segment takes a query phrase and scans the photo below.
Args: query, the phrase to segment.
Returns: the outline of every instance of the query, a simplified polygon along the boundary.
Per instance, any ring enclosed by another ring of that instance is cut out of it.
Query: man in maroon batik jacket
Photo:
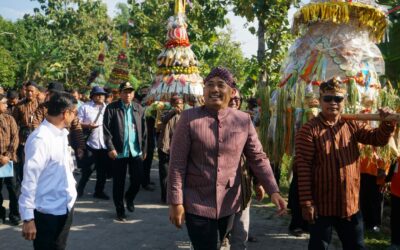
[[[168,202],[170,206],[170,221],[179,228],[185,219],[188,233],[195,250],[200,249],[214,250],[218,247],[218,232],[220,240],[229,232],[235,213],[240,212],[241,200],[241,171],[239,167],[240,158],[242,153],[246,156],[247,163],[259,181],[271,197],[273,203],[278,206],[279,214],[285,213],[286,204],[281,196],[268,160],[263,150],[254,127],[248,114],[228,107],[228,103],[235,93],[235,84],[232,74],[225,68],[219,67],[212,70],[205,80],[204,94],[205,106],[183,111],[172,140],[169,171],[168,188]]]

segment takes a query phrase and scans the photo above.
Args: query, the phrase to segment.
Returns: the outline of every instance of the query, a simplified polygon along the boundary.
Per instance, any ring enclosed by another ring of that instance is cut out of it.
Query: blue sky
[[[257,38],[250,33],[249,33],[247,29],[243,27],[246,22],[243,18],[235,16],[233,13],[229,13],[228,17],[231,21],[231,26],[234,33],[233,38],[241,43],[242,49],[246,57],[251,57],[251,55],[256,55],[257,51]],[[9,20],[15,20],[19,18],[22,18],[24,14],[28,13],[32,13],[34,8],[39,6],[36,1],[24,0],[1,0],[0,5],[0,15],[5,18]],[[118,2],[127,2],[122,0],[101,0],[106,3],[108,7],[108,14],[111,16],[115,16],[116,12],[115,7]],[[293,16],[293,9],[289,15],[289,16]]]

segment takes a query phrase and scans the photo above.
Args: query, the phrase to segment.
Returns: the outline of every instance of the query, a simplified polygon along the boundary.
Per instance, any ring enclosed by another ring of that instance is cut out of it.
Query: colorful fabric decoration
[[[293,31],[301,36],[292,45],[281,69],[281,80],[275,94],[270,97],[270,114],[269,126],[260,125],[264,128],[268,127],[268,141],[273,141],[264,145],[273,147],[265,149],[274,163],[279,164],[285,154],[291,158],[294,151],[293,135],[302,125],[317,115],[319,111],[319,84],[333,77],[340,77],[347,91],[347,99],[345,105],[345,113],[358,113],[361,109],[361,97],[366,94],[377,100],[382,92],[379,76],[384,74],[385,66],[381,52],[375,43],[383,38],[387,24],[385,11],[372,0],[335,1],[323,0],[311,0],[309,4],[305,5],[294,16]]]
[[[329,2],[311,3],[301,8],[301,10],[295,15],[293,29],[294,27],[294,33],[298,33],[302,25],[308,25],[315,22],[325,22],[339,24],[346,24],[352,21],[356,21],[358,26],[368,28],[374,41],[381,41],[385,33],[385,30],[388,24],[385,12],[373,6],[357,2],[338,2]]]

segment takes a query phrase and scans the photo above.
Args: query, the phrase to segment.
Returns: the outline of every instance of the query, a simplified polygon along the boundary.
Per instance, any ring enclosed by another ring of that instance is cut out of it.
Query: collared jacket
[[[36,99],[29,101],[26,99],[17,104],[13,110],[12,116],[13,116],[19,128],[19,143],[23,145],[25,144],[26,140],[29,135],[34,129],[35,128],[33,125],[34,114],[39,105]]]
[[[169,155],[170,151],[170,146],[172,139],[173,133],[175,129],[177,123],[180,117],[180,113],[179,115],[175,110],[168,110],[163,113],[161,117],[161,121],[162,123],[160,135],[159,134],[158,140],[157,147],[164,153]]]
[[[0,114],[0,155],[9,157],[9,158],[14,161],[18,161],[17,160],[16,152],[19,144],[18,129],[17,125],[14,118],[10,115],[6,114]]]
[[[229,108],[217,112],[205,107],[200,107],[183,111],[175,129],[170,151],[170,156],[168,180],[168,194],[167,198],[169,204],[183,204],[187,213],[209,218],[216,219],[231,215],[239,211],[242,203],[241,194],[241,178],[242,174],[239,164],[242,154],[246,157],[247,164],[269,195],[279,192],[269,161],[263,150],[249,114]]]
[[[298,177],[299,200],[301,206],[315,206],[319,216],[334,216],[344,218],[348,218],[355,214],[359,211],[360,174],[359,161],[359,143],[376,146],[383,146],[387,144],[391,135],[394,130],[394,126],[389,123],[382,123],[378,128],[372,129],[368,124],[340,119],[333,125],[328,123],[321,113],[317,117],[311,120],[307,123],[297,132],[295,140],[295,149],[296,153],[294,163],[297,169]]]
[[[108,151],[116,150],[118,154],[122,153],[124,144],[124,112],[121,100],[113,102],[107,106],[104,115],[103,125],[104,135],[104,140]],[[147,152],[147,145],[146,141],[147,137],[147,131],[145,123],[144,110],[139,104],[133,102],[131,103],[132,107],[133,115],[134,120],[141,152]]]

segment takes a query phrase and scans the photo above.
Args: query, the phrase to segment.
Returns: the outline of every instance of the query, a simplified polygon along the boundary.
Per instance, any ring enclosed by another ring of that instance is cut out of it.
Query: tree
[[[238,15],[246,18],[248,22],[257,22],[257,28],[250,26],[249,31],[253,34],[257,34],[258,40],[258,46],[257,59],[259,67],[259,86],[273,85],[277,83],[279,79],[279,72],[280,66],[289,44],[292,40],[289,29],[287,16],[289,8],[294,1],[292,0],[275,0],[271,1],[263,0],[252,0],[246,1],[236,0],[232,0],[233,8],[234,13]]]
[[[132,73],[143,82],[148,83],[152,83],[152,77],[156,69],[156,59],[166,41],[165,36],[167,30],[166,26],[168,17],[173,15],[174,7],[174,1],[168,0],[152,0],[140,1],[128,0],[128,7],[121,4],[118,6],[122,13],[116,19],[116,26],[123,32],[128,30],[130,39],[129,42],[129,56],[132,68]],[[204,62],[203,60],[210,51],[213,44],[218,38],[216,29],[225,27],[228,21],[225,17],[227,13],[226,6],[226,1],[202,0],[198,1],[193,1],[192,7],[187,9],[186,13],[188,20],[188,33],[192,46],[193,50],[200,60]],[[130,13],[129,18],[126,14],[128,8]]]
[[[15,62],[14,81],[21,82],[31,79],[43,84],[50,80],[59,80],[65,82],[67,86],[73,87],[85,86],[92,70],[96,64],[101,48],[104,47],[104,60],[105,78],[107,79],[118,54],[122,47],[123,35],[126,31],[129,35],[129,44],[125,51],[128,57],[131,72],[130,79],[137,78],[141,83],[152,83],[152,77],[156,70],[157,57],[164,45],[168,17],[173,14],[174,0],[153,0],[139,1],[129,0],[127,4],[118,4],[119,13],[112,21],[107,15],[106,5],[100,0],[30,0],[39,3],[39,7],[34,9],[34,14],[25,15],[24,18],[13,23],[0,18],[0,44],[9,54]],[[219,37],[217,30],[225,27],[229,21],[225,18],[228,1],[200,0],[193,3],[186,11],[188,18],[188,31],[193,50],[203,64],[204,73],[208,72],[210,65],[229,63],[227,59],[223,59],[224,52],[222,46],[229,48],[232,61],[239,60],[238,64],[232,65],[236,74],[242,80],[247,78],[236,65],[249,65],[239,52],[238,45],[230,42],[230,37],[223,35]]]
[[[381,50],[385,60],[386,76],[392,83],[394,85],[398,88],[400,83],[400,76],[398,72],[400,72],[400,46],[399,48],[400,40],[400,10],[389,13],[389,18],[392,24],[393,25],[389,26],[388,39],[382,43],[378,45]],[[380,0],[379,3],[387,6],[391,6],[391,8],[396,8],[394,7],[400,6],[400,0]]]
[[[112,19],[108,18],[106,5],[99,0],[86,1],[82,0],[36,0],[40,3],[40,8],[34,8],[34,15],[26,15],[22,22],[28,34],[23,43],[29,48],[33,48],[33,52],[25,51],[29,55],[26,64],[26,74],[24,78],[32,78],[41,81],[46,81],[51,79],[58,78],[57,80],[65,81],[68,86],[77,85],[85,85],[86,80],[89,76],[91,67],[94,63],[100,50],[100,46],[103,42],[110,43],[108,47],[113,48],[109,38],[114,36]]]
[[[2,68],[3,74],[9,72],[3,76],[1,81],[6,81],[8,86],[13,86],[16,81],[20,80],[19,77],[22,68],[20,62],[21,56],[25,50],[23,46],[22,42],[26,36],[26,32],[23,26],[18,23],[19,22],[15,23],[5,20],[0,16],[0,46],[2,49]],[[9,71],[12,70],[13,72]]]
[[[209,73],[212,68],[219,66],[223,66],[228,68],[231,70],[237,81],[238,86],[241,91],[243,95],[248,96],[252,95],[251,83],[249,87],[249,80],[252,76],[254,64],[252,64],[250,59],[245,58],[241,49],[239,42],[234,42],[232,38],[232,31],[229,27],[226,31],[222,31],[217,33],[217,37],[216,41],[211,44],[208,49],[203,58],[201,70],[205,75]]]
[[[10,88],[8,87],[13,87],[15,83],[15,76],[16,64],[13,58],[9,52],[9,51],[4,48],[4,47],[0,46],[0,85],[3,87]]]
[[[141,3],[137,3],[134,1],[129,1],[130,5],[120,4],[117,6],[120,10],[120,14],[115,18],[116,26],[121,33],[128,32],[129,34],[129,45],[128,56],[131,69],[131,74],[144,83],[150,83],[154,72],[156,68],[156,59],[158,54],[162,48],[162,44],[165,39],[165,24],[168,14],[169,8],[164,6],[164,8],[160,7],[161,1],[149,0]]]

